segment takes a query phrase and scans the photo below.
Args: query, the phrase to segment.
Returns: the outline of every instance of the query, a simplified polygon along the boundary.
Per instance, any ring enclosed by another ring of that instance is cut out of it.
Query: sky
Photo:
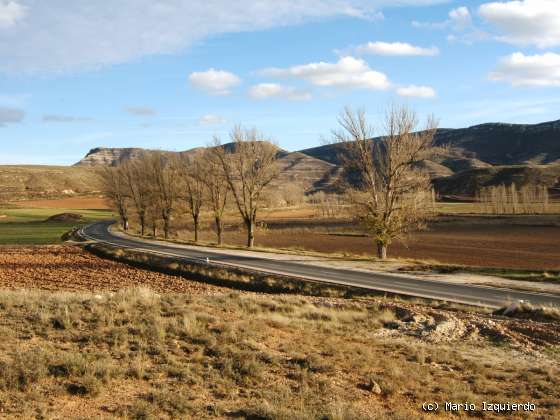
[[[189,0],[0,0],[0,164],[73,164],[94,147],[140,147],[171,150],[184,150],[209,144],[215,134],[227,143],[230,130],[237,124],[257,128],[283,148],[294,151],[323,144],[337,126],[337,117],[345,106],[365,109],[373,126],[381,128],[385,109],[392,104],[408,105],[418,113],[420,121],[433,114],[444,128],[459,128],[487,122],[532,123],[560,119],[560,0],[480,1],[420,0],[207,0],[203,2]]]

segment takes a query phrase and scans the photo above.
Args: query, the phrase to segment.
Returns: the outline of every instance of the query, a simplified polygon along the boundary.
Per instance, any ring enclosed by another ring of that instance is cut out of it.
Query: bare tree
[[[144,154],[135,159],[121,164],[121,170],[128,189],[129,195],[134,206],[139,220],[141,234],[143,237],[145,233],[147,212],[151,200],[152,190],[150,183],[149,170],[149,161]]]
[[[247,230],[247,247],[253,247],[254,243],[255,227],[258,209],[262,206],[261,202],[263,191],[278,174],[279,169],[276,163],[277,147],[269,141],[265,140],[263,135],[255,129],[244,129],[240,126],[236,126],[230,134],[232,151],[226,150],[226,147],[221,145],[219,139],[215,137],[215,146],[213,150],[222,167],[225,178],[230,188],[236,204]]]
[[[351,203],[356,217],[375,239],[378,258],[383,259],[387,257],[387,249],[393,240],[409,232],[425,228],[425,222],[433,210],[431,184],[428,174],[417,168],[415,164],[426,157],[431,148],[437,124],[433,118],[428,119],[425,130],[416,133],[417,120],[416,113],[405,107],[392,107],[386,112],[385,123],[385,136],[379,139],[373,140],[373,129],[367,121],[364,110],[356,112],[347,107],[339,118],[341,130],[334,133],[335,140],[343,144],[347,153],[344,163],[346,174],[354,185],[351,197]]]
[[[161,218],[161,210],[158,208],[157,201],[152,199],[146,213],[147,218],[146,222],[152,231],[152,235],[155,239],[157,237],[157,233],[159,222]]]
[[[224,225],[223,216],[227,204],[229,189],[220,161],[217,159],[215,154],[207,149],[202,156],[202,166],[203,182],[205,183],[208,200],[213,216],[215,224],[218,246],[222,246]]]
[[[149,174],[152,184],[153,198],[155,207],[159,210],[163,224],[164,238],[167,239],[170,233],[170,225],[173,212],[177,203],[178,187],[178,175],[177,164],[172,158],[167,156],[160,152],[151,152],[146,156],[149,161]]]
[[[186,201],[187,209],[193,220],[194,230],[194,241],[198,243],[199,234],[200,216],[204,200],[205,187],[202,158],[200,152],[192,156],[182,156],[179,161],[179,171],[182,181],[182,187],[184,191],[182,198]]]
[[[129,199],[128,190],[122,168],[118,167],[113,167],[105,166],[101,168],[99,172],[104,192],[109,198],[111,203],[118,214],[120,219],[121,225],[124,230],[128,230],[129,224]]]

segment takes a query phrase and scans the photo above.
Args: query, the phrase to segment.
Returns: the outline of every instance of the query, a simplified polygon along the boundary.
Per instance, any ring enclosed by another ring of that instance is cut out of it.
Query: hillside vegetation
[[[433,329],[426,330],[424,339],[409,337],[398,330],[408,311],[388,305],[327,299],[230,293],[219,293],[203,296],[187,294],[157,294],[144,288],[112,293],[0,292],[0,306],[3,319],[0,368],[0,409],[11,418],[90,418],[108,416],[137,419],[156,418],[351,419],[418,418],[424,401],[474,402],[480,408],[483,402],[533,402],[542,416],[552,418],[558,415],[558,370],[551,356],[538,358],[510,349],[506,336],[460,339],[454,335],[460,325],[450,313],[432,311]],[[524,413],[510,413],[513,418],[522,417]],[[495,414],[486,412],[484,418],[493,418]],[[412,319],[424,317],[417,313]]]
[[[0,203],[15,200],[35,198],[54,198],[79,194],[86,194],[99,193],[101,187],[98,177],[93,168],[59,166],[25,165],[5,165],[0,167]]]

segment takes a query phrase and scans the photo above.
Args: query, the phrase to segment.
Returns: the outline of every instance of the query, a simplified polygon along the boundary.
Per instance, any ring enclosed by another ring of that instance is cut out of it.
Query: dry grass
[[[413,338],[384,336],[384,332],[402,315],[386,306],[371,302],[237,293],[203,295],[155,293],[147,289],[136,289],[102,294],[34,291],[0,291],[0,414],[12,418],[92,418],[113,416],[119,418],[203,418],[306,419],[413,418],[422,416],[421,405],[423,401],[531,401],[537,404],[540,416],[554,418],[560,414],[560,388],[558,380],[558,355],[536,358],[518,353],[503,345],[456,343],[428,343]]]

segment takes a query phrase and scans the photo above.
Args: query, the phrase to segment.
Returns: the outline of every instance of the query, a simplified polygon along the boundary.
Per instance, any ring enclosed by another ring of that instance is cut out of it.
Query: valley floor
[[[536,405],[535,413],[509,412],[508,417],[558,418],[560,414],[560,322],[508,318],[456,308],[442,308],[379,298],[349,299],[249,293],[212,286],[186,279],[134,268],[98,258],[70,246],[0,247],[0,418],[89,418],[113,416],[123,418],[223,418],[296,419],[323,418],[338,419],[413,418],[432,417],[421,410],[423,402],[470,402],[480,410],[483,402],[530,402]],[[441,418],[465,417],[469,412],[439,412]],[[489,418],[498,417],[494,411],[474,414]]]

